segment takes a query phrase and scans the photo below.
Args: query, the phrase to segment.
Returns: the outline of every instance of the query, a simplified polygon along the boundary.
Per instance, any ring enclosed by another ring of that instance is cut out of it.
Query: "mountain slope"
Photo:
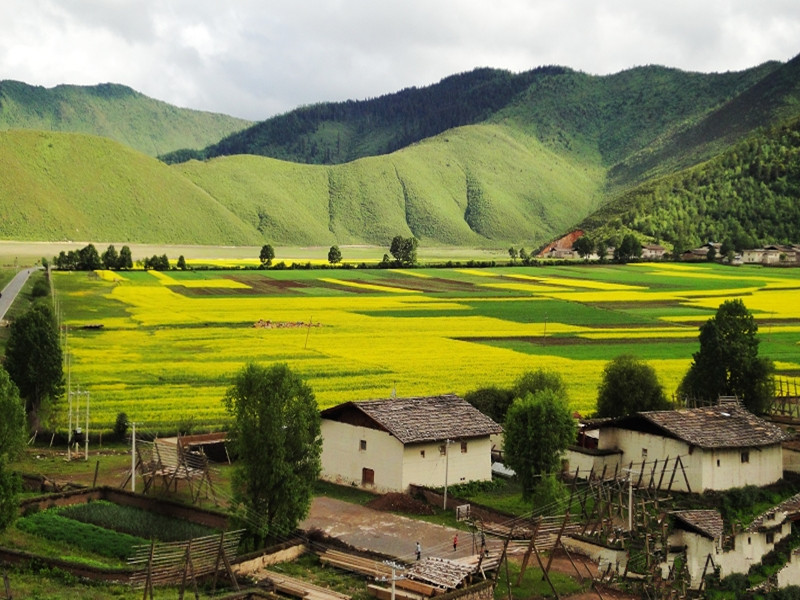
[[[19,129],[47,130],[94,134],[110,138],[153,156],[184,147],[201,147],[252,124],[248,121],[219,114],[179,108],[148,97],[125,86],[113,84],[90,86],[61,85],[48,89],[19,82],[6,80],[0,82],[0,130]]]
[[[524,138],[501,126],[481,125],[458,128],[395,153],[332,166],[301,165],[252,156],[223,157],[204,162],[193,161],[173,166],[267,238],[290,244],[366,243],[387,244],[394,235],[416,235],[423,243],[454,245],[494,245],[512,240],[539,244],[575,222],[577,215],[588,213],[597,204],[603,176],[601,169],[591,169],[556,155],[531,138]]]
[[[714,159],[690,169],[647,183],[627,192],[583,221],[580,226],[591,238],[600,240],[619,235],[620,231],[628,230],[667,243],[680,252],[710,240],[729,243],[731,247],[739,250],[766,244],[783,243],[797,243],[800,238],[800,118],[781,126],[762,131],[730,148]]]
[[[75,134],[15,130],[0,133],[0,233],[2,239],[27,240],[94,240],[128,242],[218,244],[256,244],[259,240],[257,234],[206,193],[159,161],[105,138]]]

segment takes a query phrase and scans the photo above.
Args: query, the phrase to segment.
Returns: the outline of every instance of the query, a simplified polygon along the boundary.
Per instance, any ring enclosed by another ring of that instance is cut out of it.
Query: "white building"
[[[458,396],[449,394],[430,397],[402,398],[345,403],[322,411],[321,431],[323,440],[322,461],[322,478],[337,483],[365,487],[379,492],[406,491],[410,484],[433,487],[492,479],[490,435],[501,433],[503,428]]]
[[[739,532],[725,534],[722,517],[717,510],[688,510],[672,512],[673,529],[668,539],[670,551],[666,562],[662,564],[662,576],[666,574],[677,556],[684,554],[691,587],[696,588],[701,584],[703,573],[710,574],[718,567],[722,578],[735,573],[747,573],[751,566],[761,563],[765,555],[773,550],[775,545],[791,533],[791,521],[797,519],[800,512],[800,493],[760,515],[746,528]],[[782,569],[778,579],[783,578],[783,586],[800,580],[799,564],[795,557]]]
[[[765,486],[780,480],[783,473],[782,441],[788,437],[780,428],[754,415],[735,402],[720,405],[678,410],[642,412],[593,424],[598,432],[596,448],[575,446],[568,449],[565,469],[573,473],[578,469],[578,477],[588,477],[590,468],[597,477],[605,470],[606,477],[632,471],[636,485],[656,487],[698,493],[708,490],[725,490],[748,485]]]

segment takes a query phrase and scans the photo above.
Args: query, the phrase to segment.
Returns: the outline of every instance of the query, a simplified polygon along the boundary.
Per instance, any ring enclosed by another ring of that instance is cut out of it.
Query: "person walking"
[[[418,560],[418,562],[421,558],[421,545],[419,541],[417,541],[416,544],[416,560]]]
[[[458,534],[456,533],[453,539],[453,550],[455,551],[457,550],[458,540]]]

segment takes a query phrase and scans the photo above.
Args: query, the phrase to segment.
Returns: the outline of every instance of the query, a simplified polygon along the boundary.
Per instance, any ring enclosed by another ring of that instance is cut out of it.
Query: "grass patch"
[[[104,556],[124,560],[131,556],[135,546],[149,543],[146,539],[102,528],[92,524],[84,523],[62,516],[56,510],[52,509],[19,518],[14,525],[22,531],[45,538],[51,541],[65,542],[78,548],[91,551]]]
[[[134,507],[124,506],[101,500],[77,505],[69,506],[59,509],[59,514],[65,517],[107,529],[146,539],[153,538],[163,542],[182,541],[197,537],[202,537],[219,533],[217,530],[184,520],[157,514]]]

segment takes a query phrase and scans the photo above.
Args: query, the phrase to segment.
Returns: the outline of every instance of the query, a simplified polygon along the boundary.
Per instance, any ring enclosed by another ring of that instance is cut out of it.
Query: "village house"
[[[661,567],[664,578],[677,557],[682,555],[690,580],[691,588],[699,588],[703,575],[712,573],[717,567],[721,578],[736,573],[746,574],[752,566],[761,563],[765,555],[773,550],[776,544],[791,533],[791,522],[800,516],[800,493],[763,513],[742,530],[725,534],[722,516],[717,510],[685,510],[672,512],[673,528],[668,540],[669,554]],[[800,562],[795,557],[777,574],[783,585],[794,584],[800,579]]]
[[[321,478],[338,483],[359,486],[379,492],[406,492],[411,484],[434,487],[491,479],[491,435],[502,433],[502,427],[457,395],[445,394],[440,396],[400,398],[345,403],[322,411],[321,430],[323,441]]]
[[[564,468],[580,478],[597,477],[604,472],[609,476],[630,473],[637,486],[652,485],[657,488],[701,493],[707,490],[725,490],[748,485],[765,486],[780,480],[783,473],[782,443],[788,436],[778,427],[750,413],[734,399],[712,406],[664,411],[649,411],[587,424],[580,429],[578,443],[567,450]]]
[[[656,244],[646,244],[641,246],[642,250],[641,257],[642,259],[651,260],[655,259],[658,260],[663,259],[666,252],[666,250],[663,246]]]

